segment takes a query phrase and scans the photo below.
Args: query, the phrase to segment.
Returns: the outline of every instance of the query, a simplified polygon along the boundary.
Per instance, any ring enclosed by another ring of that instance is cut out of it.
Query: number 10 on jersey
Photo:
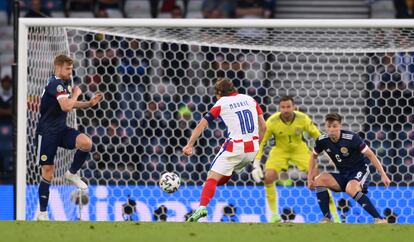
[[[253,115],[251,111],[247,109],[245,110],[235,112],[238,116],[240,123],[242,134],[251,133],[254,131],[254,126]]]

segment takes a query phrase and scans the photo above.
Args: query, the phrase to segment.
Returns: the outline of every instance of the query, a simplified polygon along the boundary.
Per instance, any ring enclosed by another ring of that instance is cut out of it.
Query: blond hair
[[[54,66],[63,66],[65,62],[66,63],[70,65],[72,65],[74,63],[73,59],[66,55],[62,54],[58,55],[54,58]]]

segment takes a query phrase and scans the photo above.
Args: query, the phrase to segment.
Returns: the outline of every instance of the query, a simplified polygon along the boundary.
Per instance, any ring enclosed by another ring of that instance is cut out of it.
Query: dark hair
[[[337,113],[330,113],[325,116],[325,121],[328,122],[339,121],[337,122],[341,123],[342,119],[341,115]]]
[[[221,96],[221,97],[225,96],[229,96],[232,93],[236,92],[236,90],[233,84],[229,79],[225,78],[221,78],[220,80],[219,78],[215,84],[215,94]]]
[[[63,54],[59,54],[61,55],[57,55],[54,60],[54,65],[57,66],[63,66],[64,63],[66,63],[70,65],[72,65],[74,63],[73,59],[72,59],[69,57]]]
[[[292,103],[293,104],[294,104],[294,100],[293,97],[289,96],[281,96],[279,100],[279,104],[282,102],[287,101],[291,101]]]

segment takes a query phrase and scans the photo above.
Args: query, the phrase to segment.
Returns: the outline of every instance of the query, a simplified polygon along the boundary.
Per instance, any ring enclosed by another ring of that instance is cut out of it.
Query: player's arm
[[[318,157],[323,151],[324,146],[321,140],[320,139],[316,139],[313,151],[309,160],[308,167],[308,174],[307,178],[308,186],[311,190],[312,189],[314,188],[314,180],[318,173],[317,162]]]
[[[89,108],[94,106],[102,100],[103,96],[103,94],[102,93],[98,93],[92,97],[89,101],[77,101],[75,104],[73,108],[82,109]]]
[[[260,160],[263,154],[263,151],[266,144],[271,135],[271,133],[267,127],[269,127],[270,119],[272,116],[268,118],[268,119],[267,123],[264,119],[263,115],[263,111],[259,104],[256,101],[256,110],[258,115],[259,135],[259,140],[260,144],[258,154],[257,154],[255,159],[255,163],[257,163],[256,159],[257,160],[259,160],[259,164],[260,164]]]
[[[66,112],[70,112],[75,106],[76,102],[77,104],[77,99],[78,99],[82,92],[80,88],[76,86],[74,87],[73,88],[72,97],[69,97],[69,94],[57,96],[57,99],[62,111]]]
[[[389,186],[391,182],[387,175],[386,174],[380,162],[374,152],[368,147],[367,146],[364,150],[363,154],[368,158],[375,167],[380,174],[381,176],[382,181],[387,188]]]
[[[271,138],[272,134],[272,133],[269,127],[270,127],[270,125],[269,118],[267,122],[264,123],[264,134],[261,136],[259,150],[256,156],[256,159],[260,160],[261,159],[263,155],[264,149],[269,139]],[[260,126],[260,118],[259,120],[259,128]],[[260,137],[260,132],[259,135]]]
[[[259,118],[259,128],[260,143],[259,150],[254,160],[253,165],[252,176],[255,182],[261,182],[263,178],[263,171],[261,167],[261,159],[263,154],[264,148],[272,134],[272,132],[268,129],[267,128],[269,124],[268,123],[268,122],[264,122],[264,121],[263,116],[264,115],[260,115]],[[264,124],[263,130],[260,130],[261,129],[260,124],[262,122],[263,122],[262,126]],[[261,131],[265,134],[260,134]],[[263,119],[261,122],[260,117]]]
[[[187,156],[191,155],[192,153],[192,149],[194,144],[205,128],[208,124],[208,123],[213,122],[213,120],[219,117],[221,112],[221,107],[219,104],[219,100],[210,110],[200,121],[196,127],[193,131],[191,136],[187,144],[183,149],[183,154]]]
[[[308,132],[311,137],[315,140],[321,135],[320,131],[319,130],[310,117],[307,116],[306,121],[305,131]]]
[[[317,162],[318,154],[315,153],[317,152],[312,152],[309,162],[308,172],[307,181],[307,185],[309,189],[313,189],[314,187],[314,179],[318,173],[317,166]]]
[[[208,123],[207,119],[203,118],[202,119],[193,131],[191,136],[187,144],[183,149],[183,153],[188,156],[192,154],[192,149],[194,144],[198,138],[204,130]]]
[[[264,119],[263,115],[259,115],[258,117],[259,133],[259,141],[260,143],[263,138],[266,131],[266,123]]]

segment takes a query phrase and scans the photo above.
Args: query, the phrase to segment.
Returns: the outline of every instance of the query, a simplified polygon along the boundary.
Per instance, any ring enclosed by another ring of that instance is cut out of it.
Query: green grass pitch
[[[188,241],[197,242],[209,241],[214,242],[226,242],[230,241],[243,242],[291,241],[310,242],[338,242],[342,241],[357,242],[414,242],[414,225],[389,224],[385,225],[365,224],[277,224],[255,223],[179,223],[159,222],[155,223],[147,222],[50,222],[18,221],[1,221],[0,226],[0,242],[11,242],[17,241],[32,242],[102,242],[131,241],[184,242]]]

